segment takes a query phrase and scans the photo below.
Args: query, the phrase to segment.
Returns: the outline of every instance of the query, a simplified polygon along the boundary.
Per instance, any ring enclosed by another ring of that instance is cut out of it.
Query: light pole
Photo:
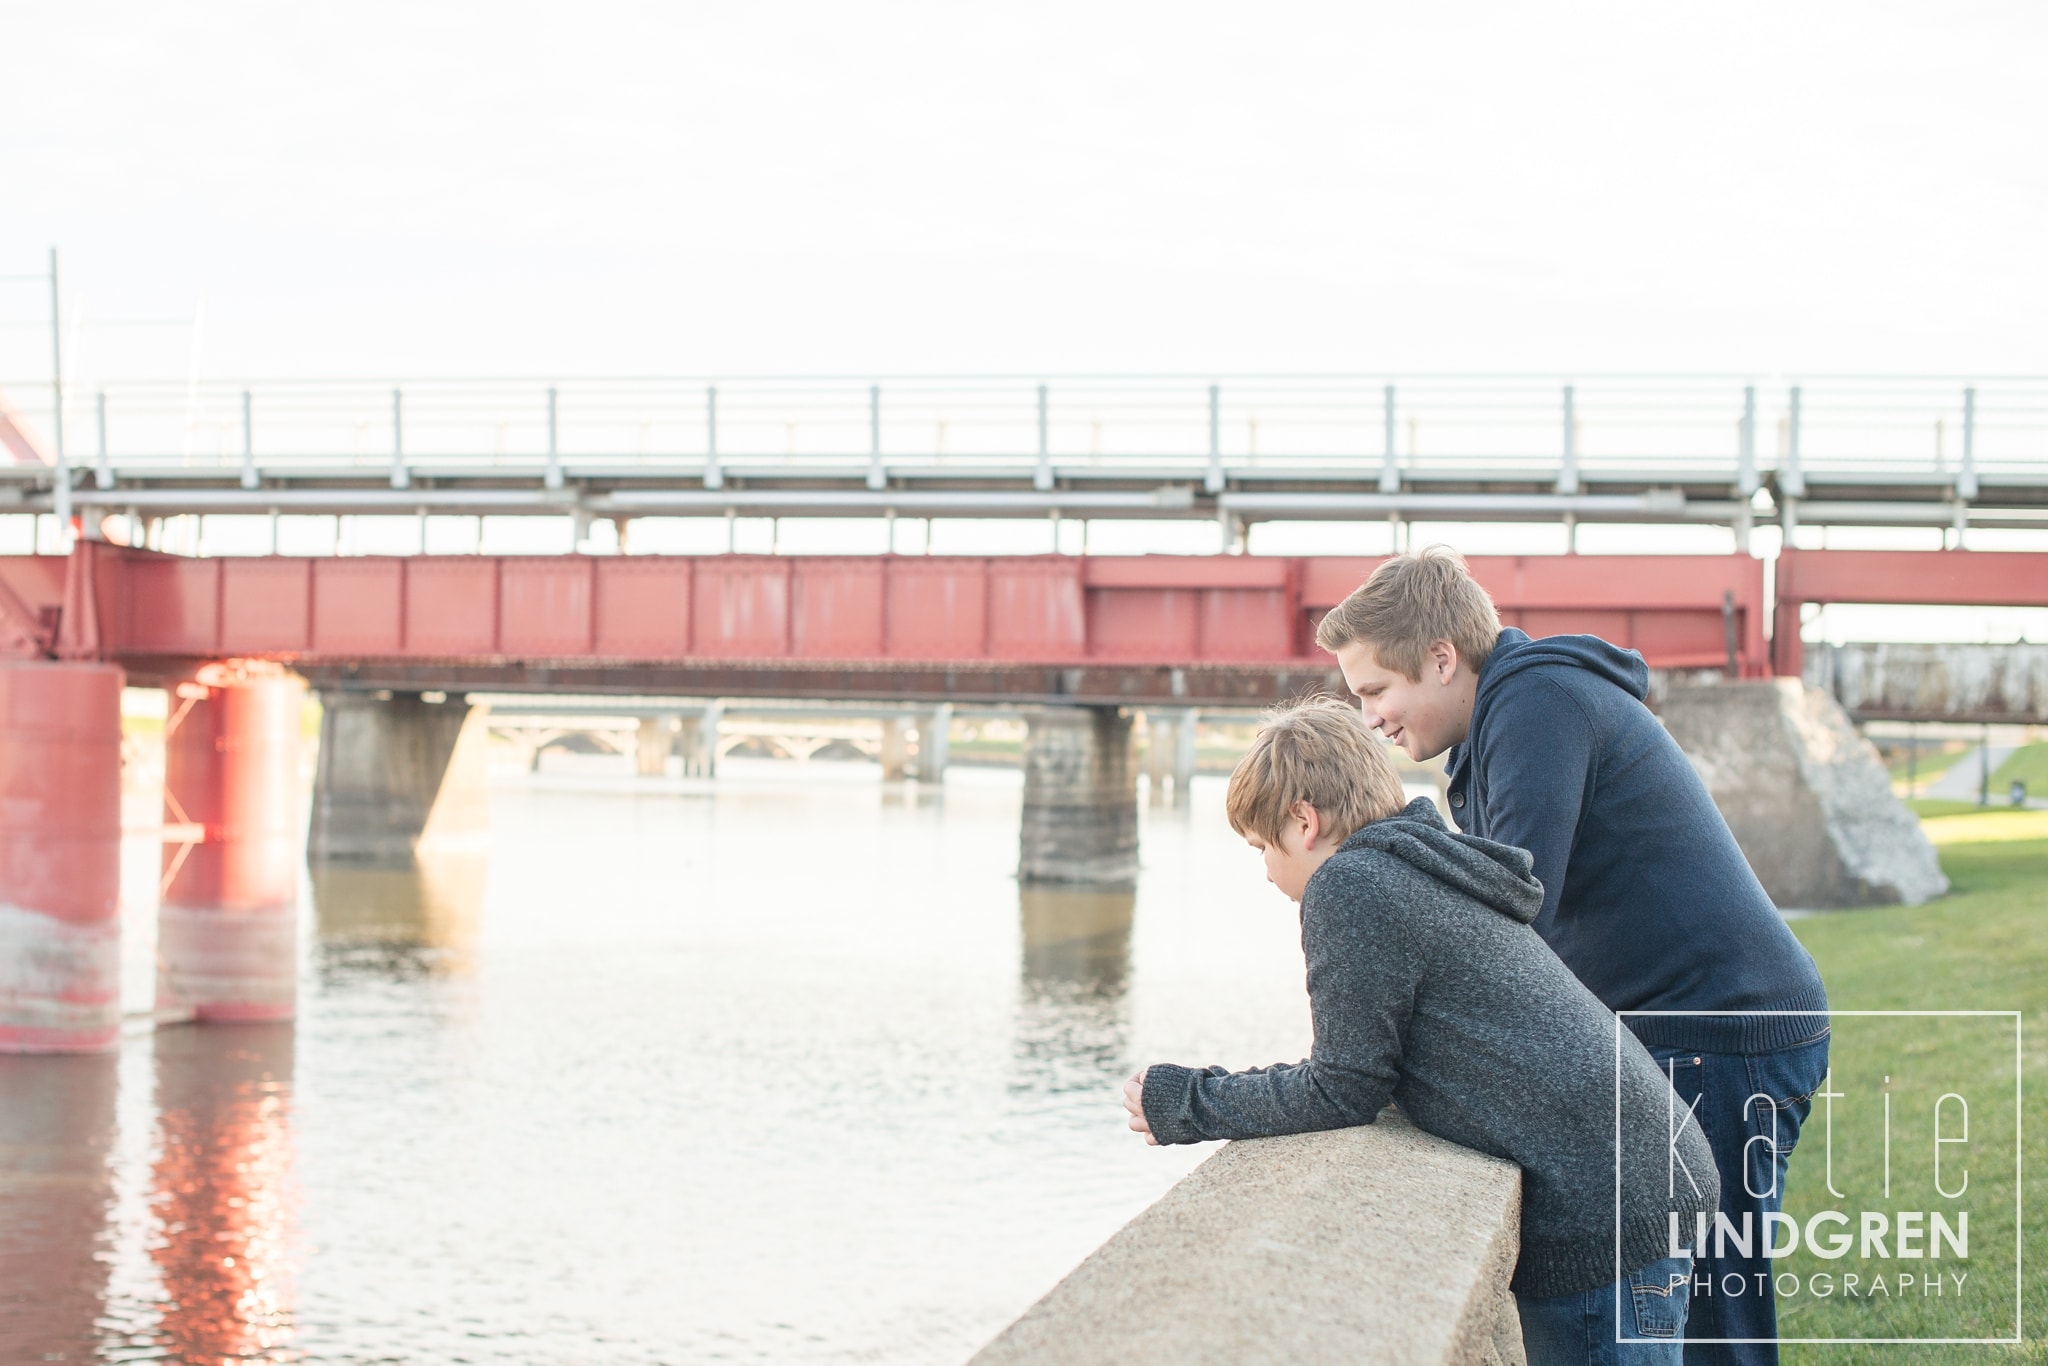
[[[67,553],[70,548],[72,511],[70,482],[64,435],[60,298],[57,247],[51,246],[49,253],[49,272],[52,355],[52,385],[53,401],[52,424],[55,464],[52,508],[59,525],[59,544]]]

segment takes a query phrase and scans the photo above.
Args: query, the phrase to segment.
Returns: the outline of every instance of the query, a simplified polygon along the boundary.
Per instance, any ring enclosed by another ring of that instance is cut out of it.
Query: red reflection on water
[[[290,1025],[208,1025],[161,1032],[158,1045],[158,1154],[153,1168],[152,1211],[158,1228],[150,1251],[160,1270],[165,1298],[157,1333],[159,1345],[187,1364],[295,1361],[290,1247],[296,1225],[292,1170]]]

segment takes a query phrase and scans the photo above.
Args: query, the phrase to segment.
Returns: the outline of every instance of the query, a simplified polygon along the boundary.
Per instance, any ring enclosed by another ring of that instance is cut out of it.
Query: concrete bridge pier
[[[213,665],[175,689],[165,735],[164,824],[187,829],[188,839],[165,843],[164,892],[159,910],[158,1009],[190,1010],[198,1020],[286,1021],[296,1014],[300,717],[304,690],[300,679],[279,673],[247,674]]]
[[[676,731],[674,718],[664,717],[641,717],[638,723],[636,753],[636,773],[644,778],[665,776],[667,761],[674,748]]]
[[[887,717],[881,721],[879,756],[883,781],[887,782],[903,780],[907,775],[909,764],[909,732],[911,728],[910,717]]]
[[[942,783],[949,760],[949,734],[953,710],[951,703],[941,703],[919,721],[919,749],[917,771],[920,782],[933,784]]]
[[[1185,808],[1189,800],[1190,784],[1195,766],[1196,713],[1191,709],[1149,709],[1146,713],[1147,743],[1145,767],[1150,801],[1154,806],[1166,803],[1170,786],[1170,800],[1174,808]]]
[[[1138,869],[1138,818],[1131,714],[1117,707],[1045,706],[1026,709],[1027,732],[1023,751],[1024,785],[1019,874],[1021,882],[1107,887],[1134,886]]]
[[[0,1053],[91,1052],[115,1047],[120,1034],[120,859],[121,669],[99,664],[12,661],[0,663]]]
[[[430,702],[420,693],[334,691],[322,692],[324,713],[307,853],[314,860],[406,863],[425,845],[478,842],[488,833],[487,707],[454,701]]]
[[[718,732],[723,710],[722,703],[711,702],[696,716],[682,715],[677,718],[677,732],[673,746],[682,755],[683,776],[711,778],[716,776],[718,752]]]

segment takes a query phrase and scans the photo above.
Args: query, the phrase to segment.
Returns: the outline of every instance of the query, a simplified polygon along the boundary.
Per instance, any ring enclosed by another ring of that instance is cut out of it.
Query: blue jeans
[[[1693,1270],[1689,1257],[1660,1259],[1614,1283],[1599,1288],[1551,1298],[1516,1297],[1528,1366],[1680,1366]]]
[[[1693,1112],[1715,1158],[1721,1185],[1720,1210],[1739,1231],[1746,1213],[1753,1231],[1752,1256],[1715,1257],[1715,1247],[1699,1248],[1686,1338],[1750,1341],[1687,1341],[1684,1352],[1684,1366],[1775,1366],[1777,1327],[1770,1261],[1763,1256],[1763,1214],[1781,1209],[1787,1161],[1828,1069],[1829,1037],[1824,1033],[1816,1039],[1771,1053],[1744,1055],[1653,1047],[1648,1052],[1670,1079],[1681,1104],[1698,1103]]]

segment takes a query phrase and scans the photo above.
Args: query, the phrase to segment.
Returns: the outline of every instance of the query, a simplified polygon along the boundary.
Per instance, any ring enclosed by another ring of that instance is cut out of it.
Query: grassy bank
[[[2048,743],[2035,743],[2018,748],[2004,760],[1992,776],[1993,790],[2002,792],[2015,780],[2023,782],[2034,797],[2048,795]]]
[[[1802,1137],[1787,1190],[1787,1209],[1802,1219],[1822,1208],[1896,1210],[1941,1207],[1930,1188],[1933,1127],[1927,1097],[1949,1090],[1972,1096],[1970,1144],[1947,1150],[1970,1173],[1971,1255],[1967,1260],[1866,1262],[1865,1271],[1970,1271],[1974,1284],[1939,1300],[1913,1294],[1802,1296],[1788,1301],[1782,1331],[1789,1336],[1995,1336],[2012,1332],[2014,1221],[2013,1130],[2024,1117],[2024,1346],[1982,1346],[1802,1345],[1786,1348],[1788,1362],[1996,1361],[2048,1362],[2048,1115],[2048,1038],[2048,812],[1979,812],[1973,808],[1924,820],[1954,887],[1950,895],[1929,905],[1825,915],[1795,922],[1794,928],[1818,961],[1837,1010],[2019,1010],[2028,1031],[2022,1061],[2027,1110],[2016,1116],[2012,1095],[2013,1041],[2009,1021],[1838,1020],[1836,1046],[1834,1183],[1848,1198],[1836,1201],[1826,1193],[1822,1112],[1818,1103]],[[1802,1277],[1849,1267],[1802,1251],[1784,1265]],[[1883,1096],[1894,1096],[1890,1160],[1892,1196],[1884,1197]],[[1960,1167],[1952,1163],[1946,1181],[1953,1188]]]

